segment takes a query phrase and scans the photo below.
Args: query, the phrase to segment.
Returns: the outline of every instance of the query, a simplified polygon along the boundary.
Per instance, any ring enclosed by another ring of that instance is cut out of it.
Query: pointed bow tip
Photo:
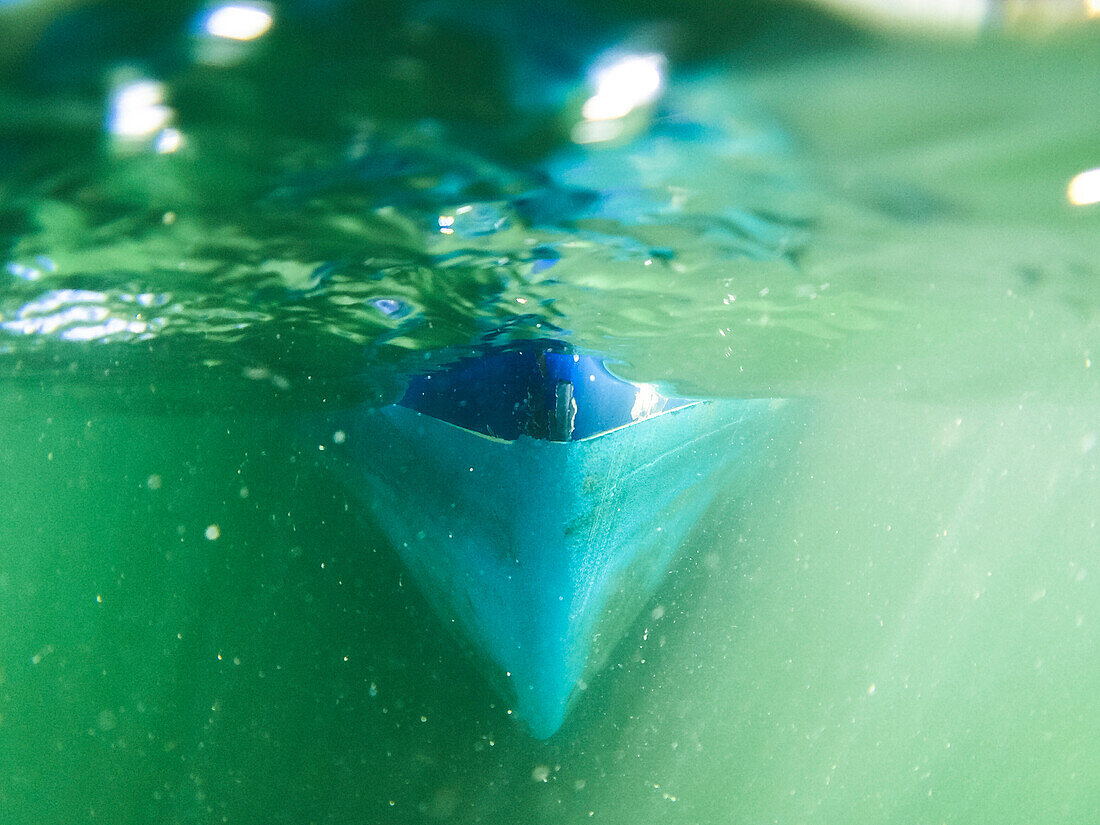
[[[554,666],[541,668],[542,672],[526,678],[510,678],[508,688],[512,695],[512,714],[532,737],[539,740],[549,739],[561,728],[576,697],[579,671],[569,672],[563,664],[569,652],[563,649]]]
[[[522,710],[517,710],[516,714],[523,727],[532,738],[542,741],[548,740],[559,731],[563,724],[566,714],[566,708],[529,708]]]

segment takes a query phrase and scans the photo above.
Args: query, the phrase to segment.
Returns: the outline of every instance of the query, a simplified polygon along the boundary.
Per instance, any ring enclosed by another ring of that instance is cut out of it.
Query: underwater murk
[[[1094,2],[623,2],[514,4],[347,0],[0,0],[0,823],[275,823],[1090,823],[1100,810],[1100,473],[1100,119],[1100,5]],[[555,550],[650,552],[644,573],[609,584],[598,564],[550,581],[590,608],[571,647],[520,655],[515,678],[494,641],[542,639],[534,614],[561,620],[552,591],[533,588],[492,611],[512,563],[494,519],[504,518],[556,568]],[[628,403],[589,430],[586,380]],[[471,588],[484,544],[501,576]],[[502,386],[519,417],[490,403]],[[597,501],[607,519],[568,509]]]

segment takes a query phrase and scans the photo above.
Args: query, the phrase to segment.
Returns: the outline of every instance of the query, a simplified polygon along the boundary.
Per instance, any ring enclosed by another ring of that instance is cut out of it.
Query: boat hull
[[[661,581],[678,547],[738,467],[750,463],[780,401],[703,401],[580,441],[558,442],[521,437],[511,441],[497,440],[398,405],[357,413],[349,437],[351,482],[442,622],[485,663],[487,675],[534,737],[547,738],[557,731],[586,681],[602,664]]]

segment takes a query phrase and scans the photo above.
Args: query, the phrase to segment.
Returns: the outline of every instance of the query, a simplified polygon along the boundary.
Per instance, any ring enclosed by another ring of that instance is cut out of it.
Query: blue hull
[[[472,647],[512,710],[536,738],[547,738],[557,731],[585,682],[603,663],[661,581],[677,548],[738,467],[757,463],[745,452],[757,450],[780,402],[765,400],[692,402],[606,432],[574,440],[548,440],[521,435],[511,440],[498,439],[400,405],[358,412],[348,431],[353,484],[442,622]]]

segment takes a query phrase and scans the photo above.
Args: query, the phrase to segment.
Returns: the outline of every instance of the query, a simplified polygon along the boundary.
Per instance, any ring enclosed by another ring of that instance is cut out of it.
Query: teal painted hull
[[[557,732],[576,698],[653,594],[685,536],[740,467],[753,466],[780,402],[765,400],[697,402],[584,440],[557,442],[521,436],[511,442],[492,438],[398,405],[358,413],[348,433],[353,484],[442,622],[471,647],[515,715],[537,739]]]

